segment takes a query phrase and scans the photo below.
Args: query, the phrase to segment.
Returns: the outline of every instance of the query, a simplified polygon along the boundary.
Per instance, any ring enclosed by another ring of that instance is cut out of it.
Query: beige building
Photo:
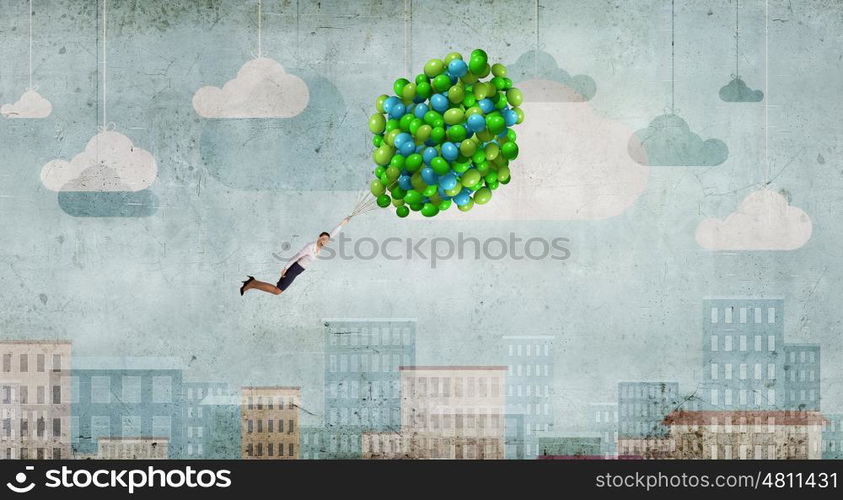
[[[776,411],[751,410],[747,411],[680,411],[669,414],[664,421],[670,429],[669,437],[673,448],[670,458],[683,459],[820,459],[822,428],[825,419],[817,411]]]
[[[401,431],[388,433],[363,433],[361,445],[364,458],[457,459],[504,459],[504,389],[506,366],[401,366]]]
[[[97,459],[133,460],[138,459],[168,459],[169,439],[161,437],[128,437],[124,438],[118,437],[103,437],[98,439]]]
[[[71,397],[70,390],[71,341],[0,341],[0,459],[70,459],[70,409]]]
[[[299,445],[300,433],[299,429],[301,392],[300,387],[243,387],[241,391],[241,458],[246,459],[298,459],[300,454]]]

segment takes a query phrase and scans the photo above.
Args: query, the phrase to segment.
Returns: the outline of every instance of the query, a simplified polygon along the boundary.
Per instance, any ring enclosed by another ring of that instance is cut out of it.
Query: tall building
[[[230,396],[230,389],[228,384],[223,382],[189,382],[185,381],[182,385],[184,408],[183,420],[185,427],[184,458],[200,459],[205,458],[221,458],[213,448],[215,435],[214,431],[215,419],[219,418],[219,411],[224,412],[228,409],[228,415],[233,417],[233,423],[239,435],[239,404],[231,405],[224,405],[220,409],[206,401],[207,396]],[[237,455],[239,458],[239,446]]]
[[[67,341],[23,341],[0,341],[0,356],[2,363],[0,374],[0,417],[2,424],[0,431],[0,458],[11,459],[70,459],[71,413],[71,386],[69,376],[71,365],[71,343]]]
[[[679,393],[678,382],[619,382],[618,387],[618,437],[617,444],[618,454],[626,456],[633,455],[648,458],[656,458],[667,451],[664,447],[669,444],[666,440],[669,430],[663,423],[664,418],[671,412],[682,406],[684,400]]]
[[[617,455],[618,425],[619,425],[618,408],[618,403],[591,403],[587,407],[588,428],[599,434],[600,438],[600,454],[607,458],[611,458]]]
[[[230,389],[221,394],[213,393],[205,395],[197,406],[197,413],[201,407],[201,419],[204,426],[202,456],[197,458],[214,459],[236,459],[241,458],[241,407],[240,403],[241,395],[239,390]],[[196,436],[196,429],[193,436]]]
[[[535,458],[539,453],[538,436],[553,430],[554,413],[549,390],[553,379],[552,336],[503,336],[503,342],[505,361],[507,366],[506,411],[507,415],[523,415],[524,434],[522,443],[507,445],[507,458]],[[516,448],[520,444],[521,449]]]
[[[99,438],[157,438],[168,440],[169,458],[182,458],[184,451],[184,432],[186,427],[183,422],[184,408],[182,380],[182,362],[176,358],[145,357],[141,358],[131,357],[121,358],[94,357],[90,358],[75,358],[71,374],[72,414],[71,423],[73,452],[77,455],[89,455],[97,452]]]
[[[327,459],[331,457],[328,450],[328,443],[330,439],[330,435],[323,426],[302,426],[300,429],[300,440],[301,458],[305,460],[312,460]]]
[[[364,458],[459,459],[504,459],[504,419],[505,403],[504,394],[506,366],[401,366],[401,429],[397,432],[367,432],[362,435],[362,449]]]
[[[824,414],[826,420],[822,430],[822,459],[843,459],[843,414]]]
[[[361,457],[361,437],[364,432],[398,431],[401,425],[400,378],[399,365],[411,366],[415,364],[415,343],[416,321],[411,319],[327,319],[323,321],[325,336],[325,418],[327,458],[353,459]]]
[[[783,373],[785,381],[784,399],[783,403],[786,408],[798,410],[811,410],[818,411],[820,407],[820,347],[816,344],[785,344],[784,349],[784,364]]]
[[[820,347],[814,344],[784,344],[784,300],[779,298],[711,298],[703,301],[704,398],[711,410],[748,410],[763,409],[820,410]]]
[[[676,411],[667,416],[664,423],[670,428],[671,453],[665,458],[684,459],[821,459],[821,441],[823,418],[817,411],[769,410],[737,410],[733,411]]]
[[[300,438],[299,432],[301,391],[300,387],[243,387],[241,391],[241,457],[245,459],[298,459]]]

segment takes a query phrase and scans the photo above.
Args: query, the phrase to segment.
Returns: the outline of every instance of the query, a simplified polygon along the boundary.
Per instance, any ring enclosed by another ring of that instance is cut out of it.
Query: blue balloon
[[[400,189],[408,190],[413,188],[410,175],[406,174],[399,175],[398,182]]]
[[[426,167],[421,170],[421,176],[423,181],[428,185],[433,185],[438,183],[438,177],[431,167]]]
[[[441,186],[441,179],[440,181],[440,186],[437,191],[441,199],[446,200],[450,200],[451,198],[452,197],[448,196],[444,189]]]
[[[399,148],[405,143],[413,140],[412,136],[409,133],[403,132],[396,135],[394,139],[394,143],[395,147]]]
[[[468,128],[475,132],[479,132],[485,129],[486,127],[485,117],[478,113],[477,113],[470,116],[467,120],[467,124]]]
[[[463,191],[458,194],[454,197],[453,198],[454,204],[455,202],[458,206],[462,206],[468,203],[469,203],[470,197],[468,194]]]
[[[400,119],[405,113],[406,109],[403,103],[400,102],[395,104],[390,108],[389,115],[391,118]]]
[[[449,172],[439,178],[439,183],[440,189],[445,190],[449,190],[454,188],[457,184],[457,178],[453,173]]]
[[[459,150],[456,145],[450,142],[444,142],[441,147],[442,157],[449,161],[456,160],[459,155]]]
[[[495,105],[494,104],[490,99],[486,98],[485,98],[481,100],[477,103],[477,104],[483,112],[484,113],[489,113],[495,109]]]
[[[450,72],[451,71],[446,71],[446,74],[449,78],[452,85],[456,83],[458,79],[458,77]]]
[[[448,72],[453,75],[457,77],[461,77],[465,75],[468,69],[467,64],[463,60],[459,59],[453,59],[448,65]]]
[[[423,119],[424,116],[427,111],[429,111],[429,107],[425,103],[421,103],[416,105],[414,109],[414,114],[416,118]]]
[[[436,111],[440,113],[444,113],[449,107],[449,102],[447,97],[442,94],[434,94],[430,99],[431,107]]]
[[[384,100],[383,104],[383,108],[386,113],[390,113],[389,112],[395,104],[397,104],[401,102],[398,98],[394,96],[391,96]]]
[[[439,153],[434,147],[427,147],[422,154],[423,158],[425,164],[429,165],[433,158],[437,157]]]
[[[518,117],[517,113],[511,109],[506,109],[502,112],[503,118],[504,116],[506,126],[512,126],[516,124]]]
[[[422,154],[426,147],[424,144],[418,144],[415,149],[415,153],[420,154]]]
[[[404,156],[408,156],[412,154],[416,151],[416,146],[412,139],[401,144],[398,148],[399,152]]]

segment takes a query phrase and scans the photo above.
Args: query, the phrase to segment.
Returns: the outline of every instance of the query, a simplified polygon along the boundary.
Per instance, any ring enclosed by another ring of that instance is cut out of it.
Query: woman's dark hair
[[[330,237],[330,233],[322,231],[324,232],[320,233],[319,237],[326,236]]]

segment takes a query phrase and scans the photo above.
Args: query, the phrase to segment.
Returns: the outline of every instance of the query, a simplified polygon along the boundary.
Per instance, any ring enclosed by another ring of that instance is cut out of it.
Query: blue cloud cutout
[[[664,114],[653,119],[647,128],[636,131],[630,139],[628,146],[628,151],[631,157],[640,164],[652,166],[714,166],[723,163],[728,157],[728,147],[724,142],[718,139],[710,139],[704,140],[699,136],[691,131],[685,120],[675,114]]]
[[[738,77],[735,77],[726,85],[719,90],[719,95],[722,100],[728,102],[762,102],[764,94],[761,90],[753,90],[748,87],[743,80]]]

